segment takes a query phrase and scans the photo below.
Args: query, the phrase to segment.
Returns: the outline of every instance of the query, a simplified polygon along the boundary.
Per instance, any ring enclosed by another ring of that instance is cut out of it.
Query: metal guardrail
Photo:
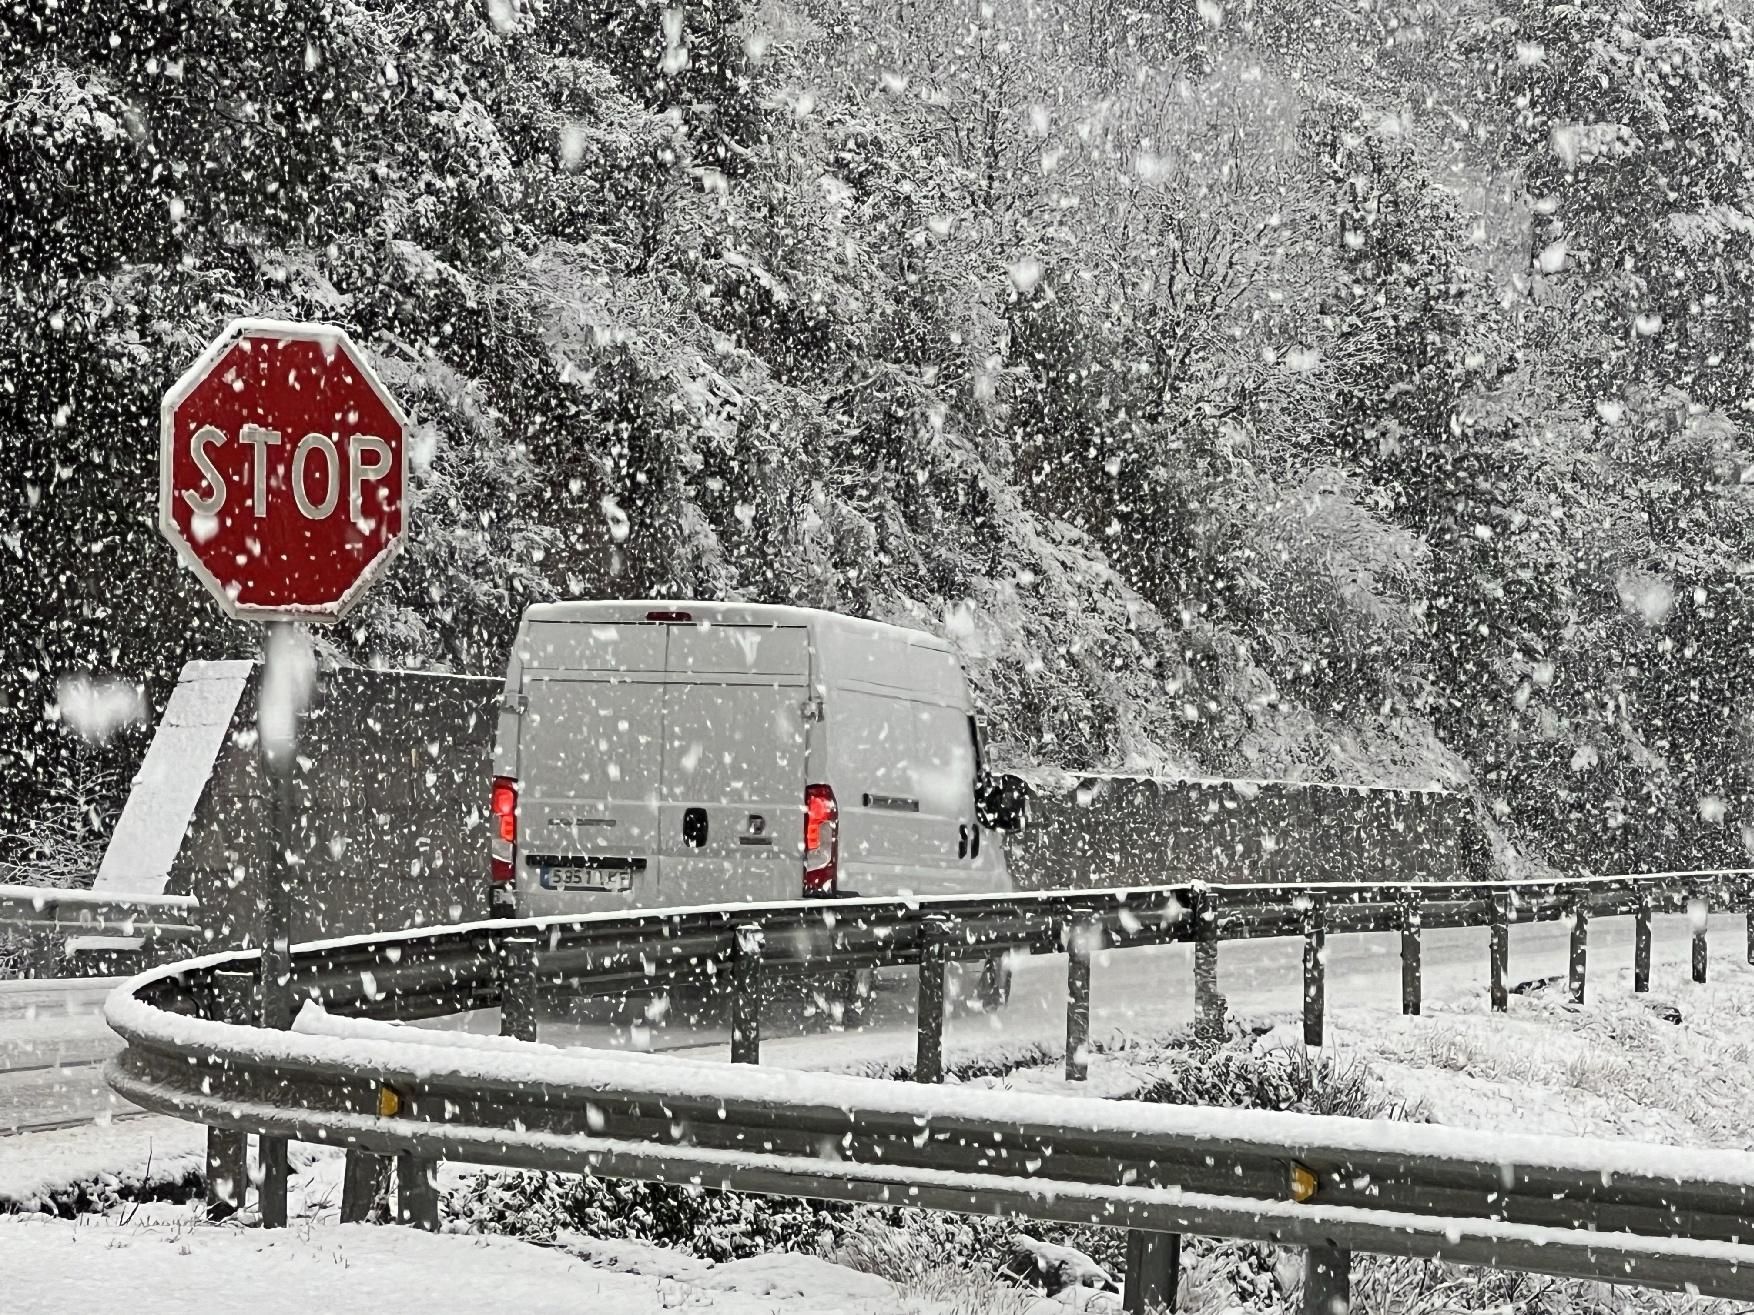
[[[195,898],[187,896],[119,896],[109,892],[0,884],[0,925],[43,931],[136,936],[149,940],[199,940],[203,934],[197,920],[199,910]]]
[[[1191,941],[1206,1007],[1215,1005],[1217,942],[1232,936],[1303,935],[1318,983],[1326,931],[1401,931],[1406,1005],[1417,1009],[1418,935],[1424,926],[1490,926],[1496,987],[1511,924],[1571,917],[1575,952],[1593,917],[1624,912],[1640,919],[1639,952],[1648,972],[1650,914],[1701,906],[1748,908],[1748,872],[1585,878],[1563,883],[1180,887],[904,900],[844,900],[489,923],[298,947],[291,967],[294,992],[352,1020],[318,1019],[289,1034],[245,1028],[253,954],[216,956],[143,974],[116,993],[107,1015],[128,1046],[109,1071],[112,1086],[140,1106],[209,1124],[211,1197],[221,1207],[240,1203],[245,1134],[324,1141],[351,1149],[343,1218],[362,1218],[397,1158],[401,1217],[436,1223],[431,1165],[443,1158],[736,1189],[1099,1224],[1130,1229],[1127,1309],[1143,1311],[1173,1296],[1175,1239],[1184,1231],[1307,1247],[1306,1300],[1345,1296],[1352,1249],[1727,1296],[1754,1297],[1754,1155],[1242,1111],[1173,1108],[732,1068],[650,1056],[562,1053],[528,1045],[539,991],[618,994],[689,981],[730,983],[734,1060],[759,1059],[760,1001],[774,982],[863,967],[917,965],[922,1003],[917,1079],[939,1078],[946,965],[1006,951],[1069,952],[1068,1071],[1081,1076],[1092,950]],[[410,1038],[364,1020],[421,1017],[501,1003],[506,1039]],[[285,1222],[284,1179],[263,1184],[263,1222]],[[1320,991],[1305,994],[1306,1027],[1320,1024]],[[1705,972],[1703,918],[1695,926],[1695,973]]]

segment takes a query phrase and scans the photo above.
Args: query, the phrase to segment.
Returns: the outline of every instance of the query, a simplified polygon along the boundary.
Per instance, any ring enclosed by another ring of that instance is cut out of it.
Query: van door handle
[[[684,845],[691,849],[700,849],[705,847],[708,835],[708,817],[705,807],[691,807],[684,810],[682,822],[682,836]]]
[[[968,824],[959,824],[959,835],[958,858],[965,859],[969,856],[970,841]]]

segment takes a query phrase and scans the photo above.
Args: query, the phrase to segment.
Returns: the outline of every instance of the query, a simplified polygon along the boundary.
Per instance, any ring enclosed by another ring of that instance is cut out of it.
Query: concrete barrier
[[[293,937],[302,940],[485,918],[486,810],[497,702],[503,682],[496,678],[346,669],[319,673],[301,732]],[[190,663],[173,695],[104,859],[95,889],[132,894],[194,894],[200,902],[203,926],[217,946],[255,945],[257,879],[266,861],[267,806],[256,745],[256,710],[261,669],[252,663]],[[130,949],[112,941],[83,946],[88,951]]]
[[[1199,880],[1217,883],[1461,880],[1489,875],[1490,853],[1470,797],[1456,792],[1281,781],[1183,780],[1092,774],[1067,778],[1061,785],[1031,784],[1030,827],[1009,841],[1008,854],[1014,879],[1022,890],[1143,885]]]

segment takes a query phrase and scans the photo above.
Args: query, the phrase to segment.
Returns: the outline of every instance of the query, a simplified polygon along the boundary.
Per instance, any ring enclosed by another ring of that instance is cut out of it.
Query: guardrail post
[[[40,936],[26,936],[25,941],[25,977],[43,979],[56,976],[56,970],[67,938],[59,933]]]
[[[1707,979],[1707,929],[1709,917],[1709,901],[1705,895],[1695,895],[1688,900],[1688,913],[1692,931],[1692,980],[1696,983],[1705,983]]]
[[[1652,903],[1648,890],[1639,889],[1635,917],[1634,958],[1634,992],[1645,993],[1649,991],[1650,981],[1652,946]]]
[[[399,1222],[428,1231],[438,1231],[438,1191],[436,1182],[437,1162],[432,1159],[406,1152],[396,1155],[397,1199],[397,1217]]]
[[[258,1188],[258,1205],[261,1226],[265,1228],[284,1228],[288,1223],[289,1138],[261,1133],[257,1139],[258,1168],[260,1177]]]
[[[349,1148],[345,1157],[342,1200],[339,1219],[343,1223],[367,1222],[372,1219],[380,1201],[386,1198],[389,1190],[392,1161],[388,1156]]]
[[[1747,949],[1747,962],[1754,966],[1754,884],[1744,875],[1738,882],[1741,900],[1745,910]]]
[[[945,1001],[945,983],[951,930],[949,920],[938,915],[922,920],[918,985],[917,1049],[914,1081],[925,1083],[937,1083],[942,1080]]]
[[[1490,931],[1490,958],[1491,970],[1490,1003],[1493,1012],[1508,1012],[1508,965],[1510,941],[1510,928],[1515,915],[1511,896],[1507,894],[1494,895]]]
[[[1301,1311],[1301,1315],[1346,1315],[1350,1308],[1350,1249],[1326,1244],[1307,1249]]]
[[[223,1219],[237,1212],[245,1205],[248,1180],[248,1135],[245,1131],[208,1127],[207,1132],[206,1159],[206,1208],[210,1219]],[[216,1021],[250,1025],[254,1019],[254,974],[247,970],[218,969],[214,975],[214,998],[211,1003],[211,1017]]]
[[[734,956],[732,968],[731,1033],[731,1062],[745,1064],[759,1064],[762,978],[762,957],[765,947],[764,931],[757,924],[747,924],[736,927]]]
[[[1580,895],[1571,902],[1572,919],[1568,966],[1568,995],[1571,1002],[1580,1005],[1584,1002],[1587,965],[1587,949],[1589,909],[1584,897]]]
[[[289,1138],[261,1133],[258,1137],[258,1155],[260,1178],[258,1197],[260,1221],[263,1228],[284,1228],[288,1221]]]
[[[242,1131],[209,1127],[207,1133],[205,1165],[206,1177],[206,1205],[208,1217],[213,1220],[224,1219],[237,1212],[245,1203],[248,1179],[248,1134]]]
[[[1095,918],[1081,918],[1066,924],[1065,933],[1068,959],[1065,1064],[1066,1081],[1084,1081],[1087,1075],[1090,1020],[1091,958],[1094,949],[1101,944],[1102,926]]]
[[[1410,888],[1403,891],[1400,900],[1401,925],[1402,1007],[1404,1015],[1416,1016],[1420,1014],[1422,1001],[1421,925],[1420,894],[1416,889]]]
[[[516,936],[506,938],[501,944],[501,1008],[500,1035],[533,1042],[537,1039],[536,994],[536,967],[535,962],[538,940],[535,936]]]
[[[1126,1315],[1156,1315],[1174,1310],[1176,1300],[1180,1263],[1180,1235],[1135,1229],[1127,1232],[1125,1271],[1122,1308]]]
[[[1747,961],[1750,965],[1754,965],[1754,905],[1750,905],[1745,917],[1747,934]]]
[[[1304,949],[1303,956],[1303,1040],[1306,1046],[1321,1046],[1323,1042],[1325,1003],[1325,911],[1320,897],[1312,897],[1309,908],[1303,914]]]
[[[1219,953],[1218,927],[1219,901],[1215,892],[1205,889],[1194,892],[1193,902],[1196,925],[1194,960],[1196,1006],[1195,1034],[1197,1039],[1214,1043],[1222,1042],[1225,1036],[1226,1009],[1218,981]]]

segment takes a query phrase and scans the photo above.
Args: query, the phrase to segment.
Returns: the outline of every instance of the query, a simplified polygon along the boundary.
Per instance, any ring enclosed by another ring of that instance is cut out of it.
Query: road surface
[[[0,981],[0,1139],[11,1134],[103,1121],[138,1113],[108,1090],[102,1075],[102,1063],[119,1048],[119,1041],[102,1021],[102,1002],[119,979],[104,979]],[[6,1153],[0,1141],[0,1157]]]
[[[114,978],[63,982],[0,982],[0,1136],[136,1116],[102,1081],[102,1062],[119,1047],[100,1015]],[[1191,946],[1100,952],[1093,961],[1092,1038],[1163,1033],[1191,1022],[1193,1009]],[[793,1067],[848,1067],[911,1060],[914,1044],[912,975],[885,982],[864,1026],[854,1032],[826,1034],[794,1008],[774,1009],[764,1021],[764,1058]],[[1011,1005],[998,1015],[953,1011],[945,1037],[951,1057],[991,1044],[1054,1043],[1063,1036],[1065,957],[1044,956],[1017,963]],[[1220,987],[1233,1011],[1295,1014],[1301,1007],[1301,939],[1225,943],[1220,950]],[[1401,990],[1397,934],[1329,934],[1327,996],[1330,1007],[1372,1004],[1394,1006]],[[540,1039],[554,1044],[628,1047],[726,1057],[729,1037],[723,1028],[673,1025],[664,1020],[634,1029],[588,1018],[580,1023],[545,1021]],[[1489,973],[1486,929],[1428,930],[1423,935],[1423,978],[1426,997],[1433,1000],[1486,991]],[[1513,928],[1510,968],[1512,982],[1565,973],[1569,929],[1559,922]],[[1591,977],[1631,971],[1633,919],[1596,919],[1590,926]],[[1658,991],[1687,972],[1691,939],[1685,917],[1654,919],[1653,984]],[[1718,915],[1710,922],[1714,955],[1742,955],[1745,925],[1739,915]],[[497,1011],[432,1023],[433,1027],[497,1030]]]
[[[1098,953],[1092,963],[1091,1036],[1097,1043],[1115,1035],[1153,1036],[1191,1024],[1194,1015],[1192,946],[1177,945]],[[822,1034],[787,1009],[763,1014],[763,1059],[800,1069],[912,1060],[915,1036],[913,975],[904,973],[884,983],[865,1023],[856,1033]],[[949,1056],[990,1045],[1061,1044],[1064,1035],[1066,959],[1056,954],[1017,962],[1010,1006],[997,1015],[953,1010],[945,1029]],[[1234,1012],[1297,1014],[1302,1008],[1302,940],[1298,938],[1222,943],[1218,986]],[[1326,996],[1329,1009],[1366,1005],[1398,1008],[1400,997],[1399,933],[1328,934]],[[1490,977],[1487,928],[1426,930],[1422,936],[1422,985],[1427,1001],[1486,993]],[[676,1027],[661,1019],[647,1028],[544,1021],[539,1038],[549,1043],[606,1046],[727,1056],[729,1036],[725,1027]],[[1510,984],[1566,973],[1569,954],[1569,925],[1544,922],[1511,929]],[[1634,919],[1598,918],[1590,923],[1588,973],[1598,982],[1607,974],[1631,973]],[[1691,958],[1691,934],[1685,915],[1653,918],[1653,990],[1684,978]],[[1713,954],[1742,956],[1746,948],[1743,917],[1724,913],[1710,919]],[[466,1018],[436,1021],[433,1026],[496,1030],[497,1011],[484,1011]]]

